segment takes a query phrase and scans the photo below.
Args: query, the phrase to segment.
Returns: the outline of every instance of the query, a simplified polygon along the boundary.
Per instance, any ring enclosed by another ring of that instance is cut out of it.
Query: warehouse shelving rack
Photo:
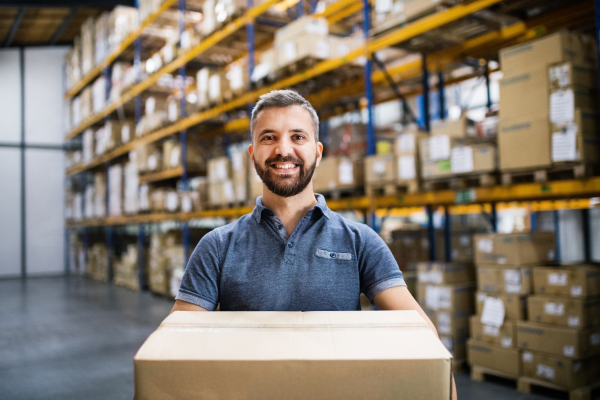
[[[366,95],[366,107],[369,115],[367,127],[368,154],[375,154],[373,111],[374,104],[394,99],[397,94],[375,97],[373,90],[390,84],[390,77],[396,82],[421,79],[420,87],[402,94],[401,102],[407,96],[422,94],[424,100],[421,105],[422,127],[428,132],[430,117],[429,92],[432,88],[429,76],[431,71],[437,71],[437,90],[443,94],[445,85],[482,75],[486,78],[488,89],[488,107],[492,105],[489,95],[489,68],[485,62],[483,68],[471,75],[445,81],[442,70],[468,57],[478,59],[496,52],[503,47],[522,42],[589,20],[595,11],[597,24],[600,19],[600,0],[582,2],[525,22],[516,22],[498,29],[488,29],[485,33],[455,45],[423,55],[421,59],[385,70],[373,72],[370,55],[379,50],[405,42],[413,38],[499,4],[507,0],[477,0],[464,4],[456,5],[374,38],[369,36],[369,0],[341,0],[331,5],[320,15],[326,17],[331,24],[362,11],[366,45],[342,57],[323,61],[301,72],[248,92],[230,102],[190,115],[185,115],[185,96],[182,96],[181,117],[178,122],[156,130],[94,159],[89,163],[72,167],[66,171],[67,178],[103,166],[107,168],[112,160],[121,157],[140,144],[151,143],[179,133],[182,147],[183,167],[142,178],[148,183],[181,176],[183,187],[187,188],[187,169],[185,161],[186,130],[229,111],[247,107],[261,95],[271,90],[292,87],[343,67],[362,56],[366,56],[364,74],[341,87],[326,88],[307,97],[317,109],[329,104],[335,104],[345,97]],[[448,190],[391,196],[353,198],[327,201],[332,210],[360,210],[371,215],[370,225],[374,227],[374,210],[398,207],[426,207],[429,217],[430,240],[434,241],[433,217],[434,207],[445,207],[446,259],[450,254],[450,228],[448,216],[458,204],[489,204],[492,228],[496,225],[496,202],[538,201],[535,206],[541,210],[555,210],[567,208],[589,208],[589,197],[600,196],[600,178],[455,190]],[[191,49],[144,80],[139,79],[133,87],[99,113],[89,118],[66,134],[65,141],[72,140],[89,127],[104,120],[128,102],[135,101],[136,124],[141,116],[141,93],[153,86],[163,74],[176,73],[184,77],[186,63],[245,26],[250,73],[254,66],[254,22],[270,7],[280,0],[268,0],[254,8],[249,0],[246,13],[218,30]],[[146,224],[164,221],[180,221],[183,225],[185,260],[190,253],[188,220],[216,217],[235,218],[253,211],[248,207],[181,213],[145,214],[66,222],[66,229],[81,229],[86,243],[87,227],[105,227],[108,250],[112,247],[112,227],[120,225],[138,225],[138,245],[143,247]],[[184,32],[183,17],[185,10],[185,0],[167,0],[153,13],[106,59],[66,93],[65,98],[70,99],[102,72],[108,77],[110,64],[133,43],[134,47],[134,64],[139,68],[143,30],[164,12],[174,7],[179,10],[179,30]],[[227,122],[222,129],[224,133],[249,130],[248,117]],[[440,96],[440,117],[445,118],[444,96]],[[300,0],[296,8],[298,17],[303,14],[304,3]],[[585,235],[589,255],[589,227]],[[431,258],[435,259],[435,246],[430,246]],[[143,268],[140,268],[140,282],[144,281]],[[314,14],[315,4],[311,0],[310,9]]]

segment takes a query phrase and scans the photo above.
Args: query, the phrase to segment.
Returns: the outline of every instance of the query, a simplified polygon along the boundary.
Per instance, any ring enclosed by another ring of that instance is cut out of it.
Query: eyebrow
[[[264,129],[258,134],[258,138],[259,138],[266,134],[272,133],[276,133],[278,131],[271,129]],[[308,132],[305,130],[301,128],[293,128],[295,129],[291,129],[290,132],[297,133],[303,133],[308,135]]]

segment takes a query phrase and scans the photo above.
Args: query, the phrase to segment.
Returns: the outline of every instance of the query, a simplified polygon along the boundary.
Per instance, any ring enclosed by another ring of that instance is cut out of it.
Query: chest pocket
[[[326,259],[334,260],[347,261],[351,261],[352,259],[352,254],[350,253],[345,253],[326,251],[328,250],[317,249],[315,255],[318,257]]]

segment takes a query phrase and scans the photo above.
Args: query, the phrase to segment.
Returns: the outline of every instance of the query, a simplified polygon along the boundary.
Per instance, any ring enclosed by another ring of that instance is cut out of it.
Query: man
[[[435,327],[407,289],[396,261],[382,239],[366,225],[350,221],[329,210],[323,196],[313,193],[312,176],[322,157],[323,146],[318,140],[318,118],[310,103],[294,91],[281,90],[262,95],[252,113],[251,124],[252,143],[249,147],[249,154],[263,183],[263,196],[257,198],[254,211],[235,222],[216,229],[204,236],[195,249],[187,266],[173,310],[212,311],[220,304],[220,311],[313,311],[360,310],[360,292],[364,293],[379,310],[417,310],[437,335]]]

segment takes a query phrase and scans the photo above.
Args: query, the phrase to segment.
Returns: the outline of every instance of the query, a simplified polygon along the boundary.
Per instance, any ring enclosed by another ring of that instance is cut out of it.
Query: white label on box
[[[373,173],[376,175],[384,175],[385,173],[385,162],[383,161],[375,161],[372,166],[373,168]]]
[[[227,178],[226,161],[224,160],[220,160],[220,161],[216,163],[215,170],[216,168],[215,179],[218,180],[223,180]]]
[[[544,310],[545,314],[552,315],[560,316],[564,315],[564,303],[546,302],[544,305]]]
[[[435,310],[440,309],[447,309],[451,307],[451,290],[447,287],[427,286],[426,293],[426,303],[428,307]]]
[[[477,243],[477,247],[478,251],[485,253],[491,253],[493,250],[493,241],[490,239],[479,239]]]
[[[442,282],[442,272],[440,271],[420,271],[418,274],[418,281],[424,283],[428,283],[441,284]]]
[[[376,0],[375,9],[376,13],[385,13],[391,10],[392,8],[392,0]]]
[[[590,336],[590,344],[594,346],[600,344],[600,333],[595,333]]]
[[[466,146],[460,146],[452,149],[451,156],[451,171],[454,173],[466,173],[474,171],[473,155],[473,151],[472,147]]]
[[[170,192],[167,194],[166,203],[166,208],[170,211],[176,211],[178,206],[178,194],[175,192]]]
[[[564,87],[570,85],[570,79],[569,68],[568,64],[563,64],[551,67],[550,72],[550,77],[552,81],[557,81],[559,87]]]
[[[533,361],[533,354],[530,352],[523,352],[522,358],[523,362],[527,362],[529,363]]]
[[[178,118],[178,111],[177,102],[175,101],[170,101],[168,107],[168,117],[169,121],[173,122],[177,120]]]
[[[462,247],[463,246],[469,246],[470,248],[470,239],[469,235],[462,235],[459,240]]]
[[[296,46],[295,42],[286,42],[282,44],[283,53],[285,61],[292,61],[296,59],[297,55]]]
[[[557,286],[565,286],[567,283],[567,274],[565,273],[549,273],[548,275],[547,282],[548,280],[548,285]]]
[[[243,155],[241,152],[237,151],[232,154],[232,165],[234,170],[237,171],[242,171],[243,167]]]
[[[398,158],[398,175],[400,179],[404,179],[408,180],[416,178],[416,172],[414,156],[410,155],[405,155]]]
[[[129,142],[130,138],[130,126],[127,124],[126,124],[122,126],[121,131],[121,138],[123,143],[125,143]]]
[[[220,91],[220,76],[217,74],[215,74],[210,76],[209,81],[209,99],[214,100],[218,99],[221,94]]]
[[[180,165],[181,151],[179,147],[174,147],[171,152],[170,156],[169,165],[172,167],[176,167]]]
[[[239,65],[234,65],[228,73],[227,76],[230,82],[230,88],[233,90],[239,89],[243,87],[243,71],[241,66]]]
[[[181,48],[187,49],[188,48],[191,46],[191,40],[190,33],[187,31],[183,31],[180,38],[180,44]]]
[[[484,302],[481,320],[483,324],[501,327],[503,323],[505,315],[505,310],[504,305],[501,299],[492,297],[487,297]]]
[[[146,114],[150,114],[154,113],[155,109],[156,101],[154,98],[155,97],[149,97],[146,101],[145,106],[145,110]]]
[[[519,293],[521,290],[521,277],[520,270],[516,269],[508,269],[504,271],[505,291],[508,293]]]
[[[569,316],[568,319],[568,326],[576,327],[580,325],[580,320],[578,316]]]
[[[552,161],[558,162],[561,161],[572,161],[578,159],[576,140],[577,132],[577,127],[573,125],[562,131],[552,133]]]
[[[429,138],[430,155],[430,159],[433,161],[449,159],[451,151],[450,150],[450,140],[448,136],[444,135],[436,135]]]
[[[265,77],[269,74],[271,69],[270,64],[265,62],[266,63],[261,63],[256,66],[253,71],[251,77],[252,82],[256,82],[261,79]]]
[[[575,285],[571,286],[571,296],[575,297],[579,297],[582,296],[582,286],[578,285]]]
[[[227,202],[233,202],[235,198],[233,184],[231,181],[228,181],[224,182],[222,187],[223,189],[223,194]]]
[[[484,324],[483,327],[483,333],[486,335],[492,336],[496,337],[499,336],[499,328],[495,326],[487,325]]]
[[[500,257],[497,259],[497,263],[500,264],[506,264],[506,258],[504,257]]]
[[[405,7],[404,0],[397,0],[394,2],[393,9],[393,13],[397,14],[405,12],[404,11]]]
[[[550,379],[554,379],[555,377],[555,372],[554,368],[542,364],[538,364],[536,367],[537,375],[544,378]]]
[[[448,351],[452,353],[453,349],[453,341],[451,338],[445,337],[443,337],[439,339],[441,340],[441,341]]]
[[[354,184],[354,176],[353,163],[349,160],[344,159],[340,161],[338,168],[338,177],[340,184]]]
[[[501,340],[501,346],[505,348],[509,348],[512,347],[512,338],[510,337],[503,337]]]
[[[574,118],[574,92],[571,90],[560,90],[550,94],[550,119],[552,123],[559,124],[569,122],[573,122]]]
[[[153,171],[157,169],[158,163],[157,156],[153,154],[147,157],[147,166],[149,170]]]
[[[451,318],[449,313],[445,312],[439,312],[437,315],[437,329],[439,333],[446,334],[450,334],[451,332]]]
[[[170,63],[173,59],[173,47],[170,43],[163,47],[163,55],[165,62],[166,63]]]
[[[192,201],[191,196],[187,195],[181,197],[181,208],[183,212],[191,212],[192,210]]]
[[[329,41],[327,40],[318,40],[316,44],[316,51],[315,53],[318,58],[322,58],[324,59],[329,57]]]
[[[574,357],[575,353],[575,349],[574,346],[570,345],[565,345],[563,348],[563,355],[569,357]]]

